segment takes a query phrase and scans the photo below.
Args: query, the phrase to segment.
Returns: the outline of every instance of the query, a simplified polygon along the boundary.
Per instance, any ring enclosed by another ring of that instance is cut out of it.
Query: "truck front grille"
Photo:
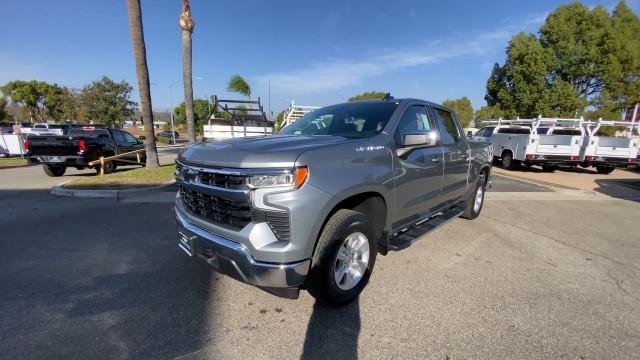
[[[197,181],[205,185],[214,186],[229,189],[247,189],[246,181],[246,177],[244,176],[229,175],[225,174],[207,172],[199,171]]]
[[[229,227],[235,230],[239,230],[251,222],[251,206],[249,202],[240,202],[229,200],[216,196],[191,190],[183,186],[179,186],[179,190],[184,206],[193,213],[218,225]]]

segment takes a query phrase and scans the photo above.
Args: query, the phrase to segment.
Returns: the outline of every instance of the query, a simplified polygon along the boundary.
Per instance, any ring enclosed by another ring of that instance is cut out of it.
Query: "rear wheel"
[[[476,184],[472,193],[467,200],[465,210],[461,217],[465,219],[472,220],[479,216],[483,206],[486,187],[486,177],[487,172],[483,170],[480,174],[476,182]]]
[[[46,174],[51,177],[58,177],[63,176],[66,171],[66,167],[61,165],[57,165],[43,164],[43,169],[45,173]]]
[[[508,170],[512,170],[516,168],[518,164],[518,161],[513,159],[513,155],[510,150],[505,150],[507,151],[504,151],[501,158],[502,158],[501,163],[503,168]]]
[[[551,165],[542,165],[542,168],[543,172],[553,172],[557,170],[557,166]]]
[[[111,161],[105,161],[104,164],[104,174],[109,174],[113,172],[116,168],[116,165]],[[101,166],[99,165],[95,167],[95,169],[99,176]]]
[[[341,209],[332,216],[324,227],[317,245],[316,252],[312,260],[312,267],[306,282],[306,287],[310,294],[320,301],[333,306],[341,306],[357,298],[368,282],[375,263],[377,250],[372,227],[365,215],[356,211],[345,209]]]
[[[598,165],[597,164],[596,169],[599,174],[609,174],[615,170],[615,168],[614,166],[606,165]]]

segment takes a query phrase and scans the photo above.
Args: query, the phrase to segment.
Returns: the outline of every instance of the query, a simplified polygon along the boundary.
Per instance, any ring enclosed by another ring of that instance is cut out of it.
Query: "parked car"
[[[179,247],[190,256],[205,259],[215,270],[279,296],[297,298],[302,287],[322,301],[338,306],[355,299],[367,284],[375,263],[376,255],[408,248],[418,238],[450,220],[460,217],[474,220],[480,213],[491,170],[492,148],[490,144],[468,142],[456,115],[451,109],[426,101],[385,97],[386,99],[345,103],[314,110],[283,130],[279,135],[203,142],[190,146],[181,152],[176,162],[176,178],[179,188],[175,209]]]
[[[43,164],[44,171],[47,175],[55,177],[62,176],[68,167],[74,167],[80,170],[88,167],[100,172],[100,165],[88,165],[93,161],[98,159],[102,156],[107,157],[145,148],[133,135],[125,131],[109,128],[95,128],[90,126],[82,128],[71,128],[66,136],[30,136],[24,140],[24,149],[30,163]],[[118,164],[131,164],[116,160],[114,161],[105,161],[104,170],[105,174],[113,172]],[[136,154],[132,154],[122,159],[132,161],[137,159]],[[143,152],[142,161],[145,157]]]
[[[180,136],[179,132],[175,131],[171,131],[167,130],[168,131],[164,131],[156,135],[159,137],[165,137],[171,139],[171,138],[176,139],[178,139]],[[172,135],[173,132],[173,137]]]

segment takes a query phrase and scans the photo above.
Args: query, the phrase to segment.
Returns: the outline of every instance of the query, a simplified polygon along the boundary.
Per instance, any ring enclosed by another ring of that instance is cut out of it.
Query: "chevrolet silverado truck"
[[[305,289],[322,302],[338,307],[356,298],[367,284],[373,270],[377,254],[386,255],[389,251],[406,249],[421,236],[455,218],[475,219],[481,212],[491,169],[492,147],[485,143],[468,144],[455,113],[446,107],[420,100],[386,98],[382,100],[350,102],[314,110],[273,136],[201,142],[188,147],[178,155],[175,172],[178,188],[175,205],[175,216],[178,227],[178,246],[190,256],[202,258],[219,272],[282,297],[297,298],[301,289]]]
[[[106,157],[141,149],[145,146],[128,132],[117,129],[107,128],[96,128],[89,125],[82,128],[71,128],[66,135],[59,136],[53,135],[29,136],[24,141],[25,155],[31,164],[42,164],[45,174],[52,177],[63,176],[69,166],[81,170],[91,166],[100,174],[100,165],[88,165],[93,161],[98,159],[102,156]],[[113,172],[118,164],[117,161],[105,161],[104,168],[105,175]],[[124,156],[124,160],[136,161],[136,154]],[[130,163],[121,162],[126,166]],[[141,158],[146,159],[145,154]]]

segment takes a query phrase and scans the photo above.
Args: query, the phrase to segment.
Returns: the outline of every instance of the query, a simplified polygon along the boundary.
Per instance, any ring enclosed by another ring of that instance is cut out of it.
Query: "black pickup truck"
[[[30,136],[24,140],[24,147],[30,163],[43,164],[44,172],[48,175],[54,177],[62,176],[68,167],[74,167],[79,170],[87,168],[94,168],[99,174],[101,165],[88,165],[92,161],[97,160],[102,156],[107,157],[141,149],[145,146],[128,132],[117,129],[107,128],[97,128],[88,127],[79,129],[71,129],[65,136]],[[119,162],[115,161],[105,161],[103,173],[107,174],[114,171]],[[136,153],[122,158],[126,160],[136,160]],[[140,159],[144,164],[145,156],[143,152]]]

